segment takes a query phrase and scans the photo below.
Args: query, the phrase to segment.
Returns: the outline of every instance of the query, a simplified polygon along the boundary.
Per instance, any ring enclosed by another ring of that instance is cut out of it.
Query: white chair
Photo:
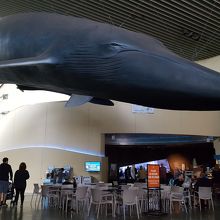
[[[51,207],[59,207],[60,193],[60,188],[54,187],[52,186],[48,188],[47,195],[46,195],[48,198],[48,205]]]
[[[82,187],[78,187],[76,190],[75,194],[73,196],[73,200],[75,200],[76,208],[76,213],[78,214],[80,206],[81,205],[83,209],[84,209],[86,202],[87,204],[88,199],[87,195],[88,187],[86,186]],[[72,202],[73,204],[73,201]]]
[[[201,212],[201,200],[204,200],[208,202],[209,207],[210,209],[210,203],[211,203],[213,211],[214,211],[214,205],[212,196],[212,192],[211,187],[199,187],[198,192],[198,198],[200,209]]]
[[[122,198],[123,202],[123,208],[124,220],[125,218],[125,207],[128,206],[136,206],[137,216],[139,220],[139,212],[138,195],[138,188],[134,187],[133,188],[129,188],[129,189],[124,191],[123,194]],[[130,210],[130,216],[131,214],[131,208]]]
[[[132,187],[128,189],[123,191],[121,200],[119,197],[116,201],[115,199],[115,211],[113,212],[116,212],[118,206],[122,205],[123,209],[123,214],[125,220],[125,216],[126,206],[130,208],[130,217],[131,215],[131,208],[136,207],[136,209],[138,220],[139,218],[139,210],[138,195],[138,188],[134,187]]]
[[[34,198],[35,195],[35,206],[36,206],[38,198],[38,194],[39,196],[39,200],[41,196],[41,192],[40,187],[38,183],[34,183],[34,187],[32,195],[30,204],[31,204],[32,207],[32,202]]]
[[[141,184],[139,188],[138,186],[138,192],[137,197],[139,205],[140,210],[139,211],[141,215],[142,211],[146,211],[146,209],[148,201],[148,197],[146,192],[142,187],[141,189]],[[134,186],[133,188],[135,188]]]
[[[186,205],[186,201],[184,197],[184,189],[183,187],[173,186],[171,187],[170,202],[170,213],[172,213],[173,206],[173,202],[178,202],[179,204],[179,206],[184,205],[184,206],[186,213],[188,213]]]
[[[189,188],[185,188],[183,193],[185,201],[188,203],[190,209],[192,209],[192,199],[191,198],[192,196]]]
[[[161,196],[162,206],[163,212],[167,213],[169,212],[170,202],[171,186],[164,185],[160,187],[162,188],[161,192]]]
[[[60,208],[66,211],[67,212],[69,202],[70,203],[72,204],[73,194],[74,196],[73,189],[73,185],[69,184],[71,185],[63,185],[61,186],[60,197],[59,202],[60,204]]]
[[[99,188],[95,188],[93,189],[89,189],[91,190],[91,194],[90,203],[88,209],[88,216],[89,216],[92,204],[96,205],[97,207],[98,205],[97,212],[97,218],[98,220],[101,205],[105,205],[106,211],[106,216],[107,214],[107,206],[109,203],[112,207],[112,215],[114,218],[114,205],[113,194],[107,194],[105,193],[103,194],[102,190],[98,189]]]
[[[49,187],[51,186],[46,185],[42,185],[41,188],[41,192],[40,197],[38,201],[38,208],[41,201],[41,205],[43,208],[47,206],[46,205],[48,201],[48,197]]]

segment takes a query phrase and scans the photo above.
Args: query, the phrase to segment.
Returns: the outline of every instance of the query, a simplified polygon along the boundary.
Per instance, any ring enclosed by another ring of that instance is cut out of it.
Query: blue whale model
[[[114,104],[109,99],[164,109],[187,110],[220,110],[220,77],[219,73],[182,58],[169,51],[161,42],[147,35],[126,30],[118,27],[89,20],[56,14],[44,13],[27,13],[5,17],[0,20],[0,83],[10,83],[17,84],[19,89],[37,89],[57,92],[72,95],[66,106],[77,106],[87,102],[110,105]]]

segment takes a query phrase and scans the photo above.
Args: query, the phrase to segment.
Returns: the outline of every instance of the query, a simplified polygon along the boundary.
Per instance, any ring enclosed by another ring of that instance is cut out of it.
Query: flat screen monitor
[[[88,172],[99,172],[101,168],[101,162],[97,161],[87,161],[89,162],[85,162],[85,170]]]
[[[155,161],[150,161],[141,163],[135,164],[135,167],[138,169],[141,167],[139,166],[143,166],[144,170],[145,169],[147,168],[147,164],[152,164],[159,165],[163,164],[166,169],[167,173],[168,172],[170,171],[170,167],[169,163],[167,159],[163,159]],[[126,168],[128,167],[126,166],[124,166],[122,167],[119,168],[123,171],[124,174]],[[131,167],[133,165],[127,165]]]

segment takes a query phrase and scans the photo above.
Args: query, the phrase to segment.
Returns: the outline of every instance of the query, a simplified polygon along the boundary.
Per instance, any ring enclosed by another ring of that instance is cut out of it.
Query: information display
[[[160,169],[159,165],[156,165],[148,164],[147,168],[148,184],[148,188],[160,188]]]
[[[93,161],[91,162],[90,160],[89,162],[85,162],[85,170],[88,172],[99,172],[101,168],[101,163],[97,161]]]

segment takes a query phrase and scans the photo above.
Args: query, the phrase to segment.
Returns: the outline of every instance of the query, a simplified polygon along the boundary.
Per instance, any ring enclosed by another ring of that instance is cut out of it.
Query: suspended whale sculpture
[[[159,41],[147,35],[126,30],[122,28],[85,19],[49,13],[27,13],[5,17],[0,20],[0,83],[10,83],[17,84],[19,89],[37,89],[57,92],[72,95],[66,106],[76,106],[88,102],[110,105],[114,104],[109,99],[164,109],[185,110],[220,110],[220,74],[214,71],[182,58],[171,52]]]

